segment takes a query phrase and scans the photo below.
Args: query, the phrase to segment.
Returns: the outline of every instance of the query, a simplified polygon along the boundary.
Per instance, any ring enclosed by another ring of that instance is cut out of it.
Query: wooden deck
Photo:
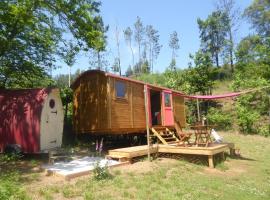
[[[150,151],[150,153],[163,153],[182,154],[203,155],[204,155],[208,156],[209,166],[209,167],[213,168],[214,167],[213,156],[217,154],[221,153],[224,158],[224,152],[228,150],[230,150],[230,154],[234,153],[233,152],[234,144],[232,143],[222,143],[220,144],[211,144],[207,147],[199,147],[193,146],[187,147],[172,145],[162,145],[160,144],[151,146]],[[107,157],[119,159],[121,161],[131,161],[132,159],[133,158],[141,156],[147,155],[148,151],[148,149],[147,145],[142,145],[144,146],[136,146],[132,147],[109,150]]]

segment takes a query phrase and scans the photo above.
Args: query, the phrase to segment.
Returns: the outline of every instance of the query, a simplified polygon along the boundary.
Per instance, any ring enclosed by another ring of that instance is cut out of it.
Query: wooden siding
[[[95,130],[106,129],[108,128],[107,104],[107,79],[104,75],[100,74],[90,74],[85,76],[80,79],[80,83],[74,92],[74,110],[73,123],[74,129],[76,133],[85,133],[90,132]]]
[[[134,124],[134,128],[145,128],[146,126],[145,112],[144,97],[144,85],[139,84],[135,83],[132,83],[132,102],[133,108],[132,106]]]
[[[111,107],[110,105],[111,113],[111,117],[109,117],[111,120],[111,129],[117,129],[122,130],[132,128],[136,129],[140,128],[145,129],[145,118],[144,97],[144,86],[140,84],[126,81],[123,81],[125,83],[126,85],[126,98],[118,98],[116,97],[116,93],[115,82],[117,81],[121,81],[123,80],[118,79],[114,78],[110,78],[110,87]]]
[[[173,104],[174,118],[178,121],[179,121],[182,127],[185,127],[186,126],[186,122],[185,109],[184,97],[179,96],[177,95],[173,95]]]

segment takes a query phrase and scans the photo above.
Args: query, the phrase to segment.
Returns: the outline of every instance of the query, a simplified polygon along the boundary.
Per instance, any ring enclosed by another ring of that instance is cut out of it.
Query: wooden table
[[[195,145],[197,146],[201,146],[199,145],[205,146],[207,147],[209,143],[213,142],[212,141],[211,136],[211,129],[216,126],[214,125],[193,125],[195,126],[190,126],[190,128],[192,128],[195,132]]]

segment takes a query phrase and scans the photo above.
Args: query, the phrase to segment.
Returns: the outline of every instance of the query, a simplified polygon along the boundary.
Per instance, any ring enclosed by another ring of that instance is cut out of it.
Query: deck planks
[[[209,166],[210,168],[214,167],[213,158],[214,155],[221,153],[223,154],[225,151],[230,150],[235,147],[233,143],[223,143],[221,144],[211,144],[211,146],[207,147],[197,147],[195,146],[187,147],[168,145],[161,145],[163,144],[155,145],[151,146],[150,151],[151,154],[156,153],[162,153],[181,154],[201,155],[205,155],[208,156]],[[123,148],[111,150],[109,150],[108,155],[108,157],[112,158],[125,157],[128,159],[130,159],[141,156],[147,155],[148,151],[148,146],[146,145],[141,145],[143,146],[138,146]]]

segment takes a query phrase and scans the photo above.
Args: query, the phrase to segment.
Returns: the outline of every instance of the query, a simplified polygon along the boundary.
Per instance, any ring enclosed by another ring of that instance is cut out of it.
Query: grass
[[[148,199],[173,200],[184,199],[195,199],[206,200],[210,199],[217,200],[221,199],[230,200],[243,200],[270,199],[270,138],[265,138],[260,136],[248,135],[247,136],[229,133],[222,133],[226,141],[234,142],[238,148],[240,148],[242,158],[227,158],[226,162],[219,162],[215,169],[210,169],[204,165],[198,165],[183,160],[169,159],[156,159],[150,163],[147,161],[141,161],[132,165],[119,167],[109,171],[113,174],[113,178],[101,180],[96,180],[91,176],[87,176],[69,181],[55,181],[56,177],[42,177],[51,183],[49,187],[41,183],[39,187],[33,188],[37,183],[44,180],[40,176],[38,181],[33,180],[27,184],[19,181],[20,174],[15,174],[15,182],[20,184],[17,189],[15,184],[4,177],[7,184],[11,184],[15,189],[10,191],[9,195],[22,195],[20,199],[84,199],[88,200],[103,199],[109,200],[118,199],[120,200],[133,199],[143,200]],[[2,176],[0,185],[3,186],[2,182],[3,178]],[[19,187],[21,190],[16,191]]]
[[[15,199],[26,200],[30,199],[30,198],[26,191],[21,183],[20,176],[17,171],[10,171],[8,172],[2,173],[1,171],[0,176],[0,199],[2,200],[11,199]]]

